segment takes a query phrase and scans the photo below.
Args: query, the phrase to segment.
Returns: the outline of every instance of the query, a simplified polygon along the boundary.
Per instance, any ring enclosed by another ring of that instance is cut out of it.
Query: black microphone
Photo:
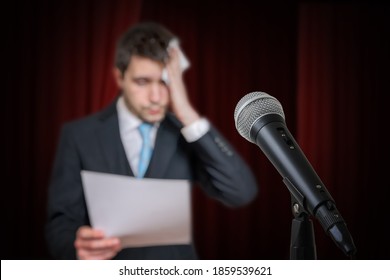
[[[263,152],[275,167],[283,178],[283,181],[296,201],[311,215],[317,218],[325,231],[345,254],[352,257],[356,252],[356,248],[344,220],[337,209],[334,200],[293,137],[286,126],[284,113],[280,102],[275,98],[264,92],[253,92],[244,96],[238,103],[235,109],[234,115],[235,125],[239,134],[250,142],[257,144]]]

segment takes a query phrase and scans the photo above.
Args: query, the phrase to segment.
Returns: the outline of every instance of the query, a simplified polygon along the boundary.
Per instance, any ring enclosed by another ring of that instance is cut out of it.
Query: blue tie
[[[150,133],[152,126],[150,123],[143,123],[139,126],[139,130],[142,138],[142,146],[140,154],[138,168],[138,172],[137,177],[141,179],[144,175],[148,166],[152,153],[153,148],[151,144]]]

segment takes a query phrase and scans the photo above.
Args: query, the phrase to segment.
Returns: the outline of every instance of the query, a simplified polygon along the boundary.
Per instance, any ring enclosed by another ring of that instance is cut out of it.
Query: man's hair
[[[129,28],[119,39],[116,47],[115,62],[115,66],[124,74],[130,62],[131,57],[135,55],[145,57],[163,63],[165,63],[168,57],[167,47],[171,39],[176,37],[172,32],[160,24],[153,22],[142,22],[144,23],[139,23]]]

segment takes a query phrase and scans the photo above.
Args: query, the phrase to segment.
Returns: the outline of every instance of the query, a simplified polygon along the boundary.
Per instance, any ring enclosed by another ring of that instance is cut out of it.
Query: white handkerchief
[[[179,45],[179,42],[177,38],[175,38],[171,40],[168,45],[168,50],[170,47],[174,47],[178,49],[179,51],[179,62],[182,69],[184,72],[190,65],[190,63],[184,54]],[[164,68],[162,74],[162,79],[167,85],[169,82],[168,74],[166,68]]]

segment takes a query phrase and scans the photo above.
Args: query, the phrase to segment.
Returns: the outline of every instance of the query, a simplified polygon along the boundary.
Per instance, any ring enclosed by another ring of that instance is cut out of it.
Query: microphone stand
[[[303,206],[298,203],[291,195],[291,204],[292,210],[294,217],[292,221],[291,235],[290,250],[290,260],[313,260],[317,259],[315,242],[313,224],[312,220],[309,219],[309,214],[305,211]]]

